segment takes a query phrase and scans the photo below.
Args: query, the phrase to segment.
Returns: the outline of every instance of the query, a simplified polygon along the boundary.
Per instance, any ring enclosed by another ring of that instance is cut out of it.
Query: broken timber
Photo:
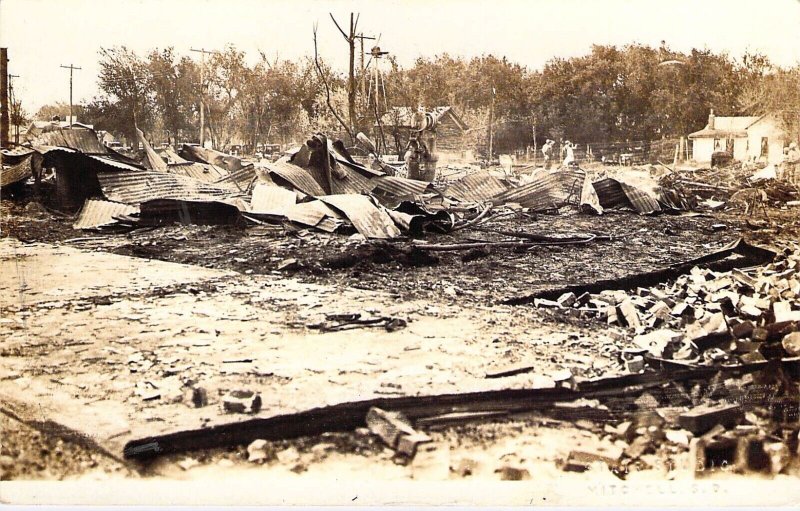
[[[246,445],[257,439],[275,440],[317,435],[327,432],[351,431],[364,425],[369,410],[374,407],[391,412],[402,412],[410,421],[463,412],[467,418],[473,412],[519,413],[536,411],[545,412],[558,404],[585,398],[608,396],[629,396],[639,390],[677,381],[696,380],[707,380],[717,373],[736,374],[750,373],[764,369],[773,361],[722,367],[704,367],[673,371],[650,372],[586,381],[579,384],[577,390],[560,387],[528,389],[509,389],[458,394],[389,398],[378,398],[317,408],[297,413],[257,419],[133,440],[127,443],[124,449],[124,457],[128,459],[146,459],[170,453],[235,445]],[[780,364],[797,369],[800,357],[783,359]],[[479,413],[474,417],[484,417]]]
[[[586,292],[594,294],[604,290],[615,289],[625,290],[648,286],[667,281],[687,273],[696,265],[716,271],[729,271],[733,269],[764,264],[772,261],[776,255],[774,251],[748,244],[745,240],[740,239],[716,252],[662,269],[653,271],[627,275],[623,277],[614,279],[606,279],[586,284],[573,285],[559,288],[540,291],[533,294],[505,299],[502,303],[508,305],[521,305],[531,303],[536,299],[554,300],[566,293],[574,293],[580,295]]]

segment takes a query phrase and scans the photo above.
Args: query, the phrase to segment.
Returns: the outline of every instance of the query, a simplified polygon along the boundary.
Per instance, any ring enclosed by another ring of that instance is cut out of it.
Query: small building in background
[[[759,161],[769,164],[776,164],[782,161],[784,148],[789,142],[788,137],[783,127],[783,123],[779,116],[773,113],[757,116],[715,117],[712,109],[706,127],[699,131],[692,133],[688,137],[692,142],[692,158],[697,162],[711,162],[713,152],[726,152],[732,155],[734,160],[745,162]]]
[[[469,149],[465,136],[468,127],[451,106],[442,106],[424,110],[431,113],[436,122],[436,152],[439,156],[439,163],[443,162],[464,160]],[[410,107],[394,107],[381,117],[382,127],[387,145],[391,148],[398,145],[401,152],[405,148],[410,136],[415,129],[414,118],[419,109]],[[373,134],[374,140],[380,140],[380,135],[377,123]]]

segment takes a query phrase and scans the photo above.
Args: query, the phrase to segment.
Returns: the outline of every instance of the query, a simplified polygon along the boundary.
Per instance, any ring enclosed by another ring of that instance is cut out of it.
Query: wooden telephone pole
[[[70,127],[74,121],[73,112],[73,70],[81,70],[81,67],[76,67],[71,64],[67,66],[62,65],[59,67],[71,70],[70,71],[70,97],[69,101],[70,107],[70,117],[69,121]]]
[[[205,134],[205,120],[204,116],[205,106],[204,98],[205,78],[205,55],[215,53],[214,51],[210,50],[190,48],[190,51],[201,53],[201,66],[200,71],[201,81],[200,104],[200,146],[204,148]]]
[[[4,148],[8,147],[9,125],[8,90],[8,61],[7,48],[0,48],[0,147]]]

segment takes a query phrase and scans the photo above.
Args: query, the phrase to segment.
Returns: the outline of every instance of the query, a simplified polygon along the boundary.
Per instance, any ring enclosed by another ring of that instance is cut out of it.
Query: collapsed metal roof
[[[99,141],[94,131],[89,129],[80,128],[74,129],[60,129],[43,133],[37,137],[32,143],[33,147],[40,146],[47,146],[64,147],[76,150],[86,154],[109,154],[109,150]]]
[[[129,204],[140,204],[147,201],[158,199],[177,199],[203,201],[211,201],[223,199],[232,199],[244,196],[230,187],[209,184],[189,178],[168,173],[152,171],[141,171],[137,172],[104,172],[98,173],[98,179],[104,195],[109,199],[118,202]]]
[[[266,167],[270,173],[287,182],[297,189],[308,195],[315,196],[320,196],[325,195],[325,192],[318,182],[303,168],[285,161],[279,160],[275,162],[266,164]]]
[[[73,225],[74,229],[88,230],[89,229],[99,229],[103,227],[107,227],[118,223],[115,217],[119,217],[139,213],[139,207],[107,201],[90,199],[85,202],[79,214],[78,218]]]
[[[393,176],[382,176],[371,179],[374,186],[371,191],[388,193],[398,197],[407,197],[420,195],[428,191],[434,191],[432,184],[428,182],[415,180]]]
[[[557,208],[569,204],[580,205],[586,175],[583,170],[576,169],[563,169],[537,175],[532,182],[519,187],[510,189],[495,197],[492,201],[498,204],[513,202],[534,210],[543,210]]]
[[[377,207],[368,196],[360,195],[328,195],[319,198],[325,203],[342,212],[352,223],[359,233],[368,239],[390,239],[400,236],[400,232],[390,216],[384,210]]]
[[[488,200],[505,192],[509,188],[505,184],[486,170],[483,170],[473,173],[462,178],[448,186],[445,191],[445,195],[467,202],[480,202]]]

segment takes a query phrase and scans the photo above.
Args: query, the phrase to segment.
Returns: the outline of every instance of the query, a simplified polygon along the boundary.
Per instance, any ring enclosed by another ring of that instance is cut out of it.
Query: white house
[[[716,117],[711,109],[707,126],[701,130],[687,136],[692,142],[693,159],[698,162],[710,162],[712,153],[719,151],[726,151],[732,154],[734,159],[740,161],[762,161],[773,164],[781,162],[783,157],[783,149],[788,143],[788,137],[782,126],[782,120],[775,114],[771,113],[760,116]]]

